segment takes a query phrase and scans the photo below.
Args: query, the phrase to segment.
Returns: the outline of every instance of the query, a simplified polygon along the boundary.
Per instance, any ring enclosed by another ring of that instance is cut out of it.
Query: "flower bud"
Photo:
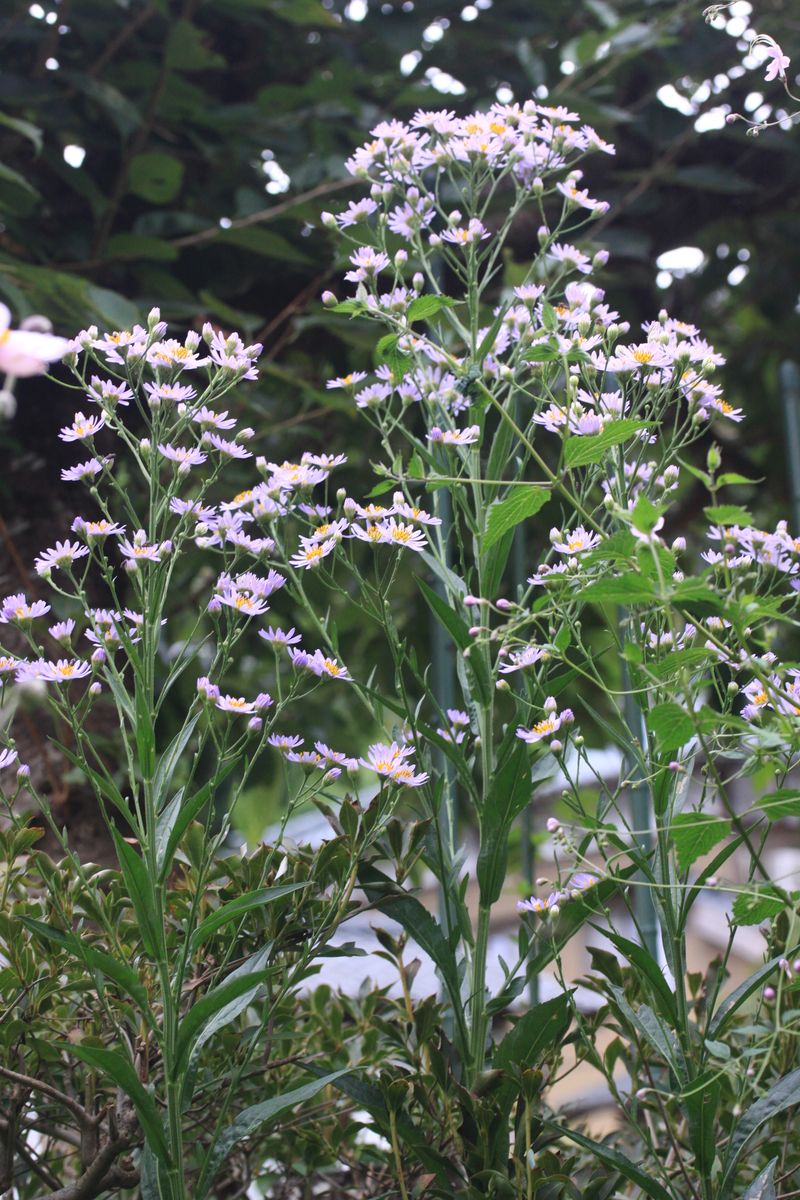
[[[479,605],[483,603],[481,599],[471,594],[469,594],[464,597],[463,601],[464,605],[470,607]]]
[[[336,229],[337,227],[336,219],[332,213],[328,211],[323,211],[320,215],[321,224],[326,228],[331,229]]]
[[[397,269],[405,265],[408,261],[408,254],[406,250],[401,248],[394,254],[394,264]]]
[[[764,1000],[768,1002],[773,1001],[776,997],[776,992],[774,988],[770,986],[768,986],[763,989],[763,996]]]
[[[30,775],[30,766],[26,764],[20,764],[17,769],[16,776],[18,781],[22,782],[29,779]]]
[[[88,691],[91,695],[95,696],[101,694],[102,690],[102,685],[98,682],[93,682],[89,687]]]
[[[505,611],[509,610],[514,607],[513,603],[507,599],[501,598],[496,600],[495,604],[498,609]]]
[[[501,679],[497,681],[495,686],[497,691],[501,691],[503,692],[510,691],[510,685],[506,679]]]
[[[544,191],[544,187],[543,180],[537,176],[532,182],[531,187],[531,191],[534,197],[540,197]]]
[[[592,261],[592,267],[595,269],[599,269],[607,265],[610,256],[608,250],[599,250],[594,254]]]
[[[207,612],[212,616],[218,615],[222,610],[222,604],[218,596],[214,596],[208,603],[207,608]]]
[[[107,658],[106,652],[103,648],[99,647],[94,650],[91,656],[91,662],[96,665],[100,665],[106,662]]]
[[[324,306],[328,308],[334,307],[338,303],[337,298],[333,292],[329,290],[324,290],[321,296],[321,301]]]
[[[549,714],[557,711],[557,703],[553,695],[546,698],[544,705],[544,711]]]
[[[263,727],[263,719],[254,715],[248,722],[247,727],[248,732],[255,734],[260,732]]]
[[[454,208],[447,216],[448,225],[453,226],[459,224],[462,219],[462,214],[460,210]]]
[[[440,247],[442,243],[442,239],[436,234],[431,234],[428,240],[431,247],[435,249]]]
[[[546,822],[546,828],[549,832],[553,833],[557,831],[561,828],[560,822],[554,817],[549,817]]]
[[[421,291],[424,286],[424,275],[420,272],[416,272],[412,278],[412,285],[415,290]]]
[[[146,438],[142,438],[139,443],[139,449],[143,456],[147,457],[150,453],[152,449],[150,440]]]
[[[678,552],[686,551],[686,537],[680,536],[674,539],[671,547],[673,551]]]

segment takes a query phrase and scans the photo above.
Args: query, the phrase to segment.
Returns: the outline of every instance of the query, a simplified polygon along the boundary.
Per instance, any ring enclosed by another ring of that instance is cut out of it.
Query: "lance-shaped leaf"
[[[58,1047],[98,1071],[123,1091],[133,1104],[150,1148],[157,1159],[166,1165],[170,1160],[163,1129],[163,1123],[153,1097],[140,1080],[131,1062],[120,1052],[98,1047],[65,1043]]]
[[[769,1091],[746,1110],[731,1133],[724,1163],[724,1171],[720,1191],[720,1200],[726,1200],[730,1197],[735,1177],[737,1163],[748,1144],[758,1131],[769,1121],[800,1102],[800,1067],[781,1078]]]

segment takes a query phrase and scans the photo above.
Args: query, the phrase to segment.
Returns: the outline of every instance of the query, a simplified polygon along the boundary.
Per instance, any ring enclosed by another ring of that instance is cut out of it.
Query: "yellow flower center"
[[[72,677],[75,673],[75,665],[71,663],[57,665],[56,669],[59,675],[63,678],[67,678]]]
[[[532,732],[541,735],[545,735],[555,730],[555,722],[554,718],[550,717],[540,721],[533,726]]]
[[[579,551],[585,547],[585,540],[582,538],[573,538],[567,543],[569,550],[574,552]]]
[[[324,659],[324,666],[328,673],[335,676],[341,673],[342,668],[333,660],[329,659]]]
[[[316,546],[307,549],[304,553],[307,561],[314,561],[323,555],[323,550],[321,546]]]
[[[412,531],[404,529],[396,528],[392,530],[392,540],[400,542],[407,543],[410,539],[412,535]]]
[[[0,345],[6,344],[9,340],[12,332],[8,329],[0,332]]]
[[[634,360],[642,364],[646,364],[652,361],[653,355],[651,351],[639,349],[633,352],[632,356]]]
[[[237,494],[234,498],[233,503],[238,504],[244,503],[252,497],[253,493],[253,489],[248,489]]]
[[[243,708],[248,704],[244,697],[236,698],[228,697],[227,702],[229,707],[239,709]]]

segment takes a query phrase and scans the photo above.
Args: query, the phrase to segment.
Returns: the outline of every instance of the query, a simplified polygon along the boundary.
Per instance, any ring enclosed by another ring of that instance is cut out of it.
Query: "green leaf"
[[[153,1154],[165,1165],[169,1162],[169,1154],[164,1136],[162,1119],[152,1096],[145,1088],[130,1061],[119,1052],[92,1046],[63,1043],[58,1048],[92,1067],[114,1082],[132,1102]]]
[[[669,701],[658,705],[648,711],[646,719],[649,730],[656,737],[659,752],[664,755],[670,754],[684,745],[694,735],[694,724],[688,712],[676,703]]]
[[[553,1132],[572,1141],[586,1150],[595,1158],[633,1183],[651,1200],[673,1200],[673,1198],[657,1180],[649,1178],[639,1167],[618,1151],[605,1143],[596,1141],[572,1129],[559,1126],[552,1120],[544,1119],[543,1124]]]
[[[301,881],[257,890],[238,896],[214,911],[196,928],[191,938],[190,955],[194,954],[208,937],[230,922],[237,919],[253,909],[264,907],[282,897],[291,894],[308,886],[308,881]]]
[[[631,521],[634,529],[642,533],[648,534],[652,532],[657,524],[662,514],[662,510],[650,501],[645,492],[641,492],[631,513]]]
[[[535,1065],[542,1051],[558,1044],[569,1026],[571,1019],[570,993],[562,993],[547,1001],[536,1005],[519,1018],[495,1049],[492,1066],[506,1070],[513,1066],[523,1068]]]
[[[177,1035],[175,1069],[182,1073],[187,1065],[192,1048],[208,1022],[221,1011],[243,996],[247,996],[247,1003],[251,1002],[257,992],[277,968],[273,967],[244,975],[228,978],[222,983],[212,989],[190,1007],[180,1022]]]
[[[126,233],[120,233],[110,238],[107,247],[108,258],[121,260],[174,261],[179,257],[179,250],[169,242],[163,239],[138,234]]]
[[[162,806],[162,802],[171,783],[175,770],[200,718],[201,712],[200,710],[190,717],[158,760],[152,783],[153,801],[158,811]]]
[[[182,161],[170,155],[158,152],[146,152],[134,156],[131,161],[128,173],[128,188],[131,193],[151,203],[161,205],[172,201],[180,190],[183,178],[184,168]]]
[[[612,930],[604,929],[598,926],[592,926],[610,941],[651,984],[657,1005],[673,1029],[677,1019],[677,1013],[674,995],[658,963],[645,947],[633,942]]]
[[[721,1093],[721,1085],[719,1071],[710,1070],[692,1080],[689,1091],[681,1098],[686,1114],[690,1141],[695,1157],[695,1167],[700,1176],[706,1178],[710,1175],[717,1152],[716,1135],[716,1119]]]
[[[774,1179],[774,1172],[778,1159],[774,1158],[754,1180],[749,1186],[743,1196],[741,1200],[777,1200]]]
[[[499,897],[507,874],[509,832],[514,820],[531,800],[533,791],[527,746],[518,740],[492,779],[487,797],[480,815],[480,847],[476,870],[482,905],[492,905]]]
[[[770,822],[786,818],[800,816],[800,790],[787,788],[777,790],[766,795],[756,802],[758,806]]]
[[[623,418],[612,422],[601,432],[594,435],[569,437],[564,444],[564,464],[569,469],[601,462],[606,456],[608,450],[627,441],[639,431],[650,427],[652,422],[639,421],[629,418]]]
[[[648,579],[631,571],[619,576],[595,581],[582,589],[578,594],[578,599],[584,602],[624,604],[628,606],[637,603],[651,602],[656,598],[653,583]]]
[[[751,995],[757,991],[765,980],[775,973],[784,957],[791,957],[798,951],[796,946],[793,950],[788,950],[765,963],[725,998],[711,1018],[705,1032],[705,1039],[718,1039],[732,1018]]]
[[[675,1077],[685,1083],[687,1079],[687,1070],[683,1054],[669,1027],[663,1021],[648,1005],[642,1003],[636,1011],[628,1002],[622,989],[613,985],[609,985],[619,1009],[638,1033],[664,1059]]]
[[[679,813],[673,818],[670,830],[670,835],[676,850],[680,872],[686,872],[697,859],[708,853],[713,847],[731,833],[731,823],[726,819],[698,812]]]
[[[550,499],[551,493],[546,489],[530,486],[517,486],[504,500],[491,502],[488,510],[484,543],[484,550],[488,550],[508,532],[514,529],[517,525],[535,515]]]
[[[111,825],[111,831],[119,863],[136,916],[140,934],[146,951],[152,958],[161,961],[164,944],[164,931],[158,917],[153,894],[157,882],[150,879],[144,860],[121,836],[115,826]]]
[[[748,892],[738,895],[733,903],[732,914],[734,923],[740,925],[754,925],[777,916],[785,907],[784,901],[772,885],[754,885]]]
[[[408,307],[406,314],[409,323],[429,319],[444,309],[456,306],[456,301],[448,296],[438,295],[423,295],[413,300]]]
[[[770,1088],[766,1094],[747,1109],[731,1133],[724,1165],[724,1172],[720,1190],[720,1200],[725,1200],[729,1196],[734,1180],[736,1164],[747,1145],[762,1126],[779,1114],[800,1103],[800,1067],[786,1075]]]
[[[198,1200],[203,1200],[209,1193],[209,1189],[219,1167],[229,1156],[231,1151],[236,1144],[255,1133],[268,1122],[273,1123],[286,1111],[315,1097],[322,1090],[349,1072],[352,1068],[345,1068],[325,1075],[282,1095],[278,1095],[242,1110],[222,1133],[208,1153],[197,1186]]]
[[[748,510],[740,506],[734,505],[720,505],[722,506],[705,507],[703,511],[708,520],[715,524],[723,526],[743,525],[748,526],[752,525],[753,519]]]
[[[454,953],[440,926],[429,911],[414,897],[401,890],[395,882],[372,866],[366,864],[359,870],[358,879],[370,902],[382,912],[399,923],[431,958],[439,970],[455,1016],[462,1042],[462,1052],[466,1051],[467,1041],[463,1018],[459,972]]]
[[[43,138],[42,129],[29,122],[12,116],[0,111],[0,124],[26,138],[32,143],[37,153],[41,152],[43,144]]]
[[[425,599],[439,622],[450,634],[457,647],[461,650],[474,648],[474,642],[469,633],[469,628],[465,621],[455,612],[451,605],[418,576],[417,583]],[[467,668],[482,704],[489,704],[492,693],[493,684],[482,654],[478,653],[467,658]]]
[[[215,777],[209,781],[187,802],[183,803],[184,789],[180,789],[169,803],[158,816],[156,831],[156,859],[160,877],[162,880],[170,870],[175,851],[186,829],[214,795],[217,789],[231,772],[236,764],[236,760],[230,760],[217,769]]]
[[[251,254],[258,255],[275,261],[307,266],[311,261],[307,255],[287,238],[274,231],[250,226],[239,228],[234,227],[227,230],[221,230],[219,236],[213,240],[215,245],[221,243],[237,247]]]

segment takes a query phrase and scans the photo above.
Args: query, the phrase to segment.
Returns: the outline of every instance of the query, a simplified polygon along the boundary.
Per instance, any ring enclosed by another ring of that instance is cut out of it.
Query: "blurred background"
[[[747,412],[747,422],[724,429],[726,468],[764,483],[742,496],[765,525],[790,513],[779,364],[798,353],[800,256],[800,137],[750,45],[755,32],[768,33],[800,59],[800,9],[788,0],[738,0],[707,25],[701,0],[295,0],[3,0],[0,29],[0,295],[18,319],[42,312],[67,336],[91,322],[110,329],[129,326],[155,305],[180,330],[211,322],[266,344],[260,380],[240,393],[245,422],[255,427],[261,452],[280,461],[305,449],[346,450],[350,459],[342,481],[360,496],[373,484],[368,460],[379,457],[347,399],[324,388],[324,379],[370,364],[372,332],[321,308],[320,292],[337,288],[343,261],[319,214],[363,193],[342,165],[379,119],[410,116],[417,107],[456,109],[536,98],[570,107],[618,147],[616,158],[595,157],[586,165],[590,190],[613,205],[592,233],[612,254],[604,279],[609,301],[634,327],[663,308],[698,327],[727,356],[726,399]],[[0,419],[0,590],[37,592],[29,570],[34,554],[64,534],[82,501],[74,486],[59,482],[60,468],[75,458],[56,436],[73,411],[72,397],[41,378],[18,384],[16,412]],[[31,718],[26,732],[55,800],[73,820],[83,801]],[[236,815],[243,833],[256,838],[275,809],[283,786],[266,774]],[[365,735],[343,689],[325,692],[325,713],[309,714],[310,733],[323,736],[333,718],[360,748]],[[348,645],[351,668],[374,658],[373,633],[342,604],[332,615]],[[536,221],[522,217],[512,234],[507,279],[536,251]],[[699,484],[687,475],[678,520],[690,528],[705,500]],[[725,119],[732,111],[779,124],[755,138]],[[412,627],[418,592],[410,580],[398,599],[398,620]],[[240,663],[242,691],[263,669],[255,656]],[[187,593],[208,586],[201,568],[186,566]],[[170,622],[169,639],[180,640],[181,611]],[[273,613],[302,629],[302,613]],[[91,821],[82,826],[94,857]]]

